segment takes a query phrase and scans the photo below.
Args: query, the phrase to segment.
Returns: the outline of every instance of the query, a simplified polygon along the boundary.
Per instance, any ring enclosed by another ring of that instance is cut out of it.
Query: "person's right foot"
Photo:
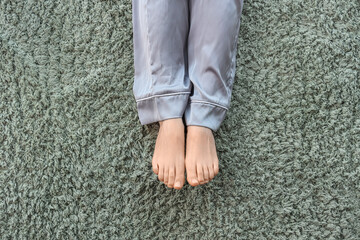
[[[155,148],[152,160],[152,166],[154,173],[158,175],[158,179],[166,184],[169,188],[181,189],[185,182],[185,158],[185,128],[183,123],[182,118],[175,118],[171,119],[167,119],[162,121],[159,121],[160,127],[155,146]]]

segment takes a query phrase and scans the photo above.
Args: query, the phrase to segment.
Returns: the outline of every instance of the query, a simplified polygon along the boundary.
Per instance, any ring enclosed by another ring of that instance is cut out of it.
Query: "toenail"
[[[193,184],[198,184],[199,183],[197,179],[193,179],[192,183],[193,181]]]
[[[178,189],[181,185],[180,182],[176,182],[174,187],[178,187]]]

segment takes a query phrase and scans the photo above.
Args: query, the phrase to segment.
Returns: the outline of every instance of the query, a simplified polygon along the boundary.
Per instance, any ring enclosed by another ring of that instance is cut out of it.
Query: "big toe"
[[[198,179],[195,169],[195,167],[193,166],[189,167],[187,167],[187,179],[188,183],[192,186],[196,186],[200,184],[199,183]]]
[[[175,180],[174,188],[179,190],[180,189],[183,187],[184,183],[184,176],[180,177],[177,177]]]

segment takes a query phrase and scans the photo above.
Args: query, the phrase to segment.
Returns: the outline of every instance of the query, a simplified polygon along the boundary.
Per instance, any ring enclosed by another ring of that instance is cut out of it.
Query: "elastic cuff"
[[[158,95],[144,99],[145,100],[139,100],[136,102],[139,119],[142,125],[148,124],[160,121],[167,119],[176,118],[182,118],[187,104],[190,93],[175,93],[171,95],[171,94]]]
[[[215,133],[219,129],[221,124],[226,116],[227,108],[214,105],[210,103],[202,102],[192,102],[190,100],[185,110],[185,114],[184,115],[186,126],[193,125],[201,126],[206,127],[212,129]]]

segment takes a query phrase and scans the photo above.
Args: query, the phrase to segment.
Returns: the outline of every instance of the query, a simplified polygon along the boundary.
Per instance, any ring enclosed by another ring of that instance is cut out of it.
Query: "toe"
[[[164,168],[161,164],[159,167],[159,170],[158,179],[163,182],[164,180]]]
[[[209,168],[208,166],[209,176],[209,180],[210,180],[214,178],[214,170],[212,164]]]
[[[181,189],[183,186],[185,181],[184,179],[184,175],[182,176],[176,176],[175,181],[174,188],[177,189]]]
[[[179,190],[183,187],[184,183],[184,180],[176,179],[175,181],[174,188]]]
[[[203,167],[204,179],[205,183],[207,181],[208,183],[209,179],[209,173],[207,165],[204,165]]]
[[[195,177],[191,179],[191,184],[192,186],[196,186],[200,184],[196,177]]]
[[[175,169],[176,173],[174,188],[177,189],[181,189],[183,187],[185,180],[184,172],[184,168],[185,167],[177,166],[176,171]]]
[[[187,174],[187,179],[188,183],[192,186],[196,186],[200,184],[199,183],[197,179],[196,169],[195,165],[192,165],[188,166],[187,164],[186,168]]]
[[[216,160],[213,164],[214,172],[214,176],[216,176],[218,174],[219,170],[218,160],[217,162]]]
[[[202,165],[198,164],[197,163],[196,169],[197,167],[197,173],[198,181],[201,182],[199,183],[204,182],[204,176],[203,169]]]
[[[173,188],[175,179],[175,170],[173,166],[172,168],[170,168],[169,172],[168,183],[168,187]]]
[[[157,163],[155,161],[152,165],[152,169],[154,173],[158,175],[159,171],[159,167]]]
[[[164,170],[164,182],[167,186],[168,183],[169,177],[169,171],[168,167],[165,167]]]

